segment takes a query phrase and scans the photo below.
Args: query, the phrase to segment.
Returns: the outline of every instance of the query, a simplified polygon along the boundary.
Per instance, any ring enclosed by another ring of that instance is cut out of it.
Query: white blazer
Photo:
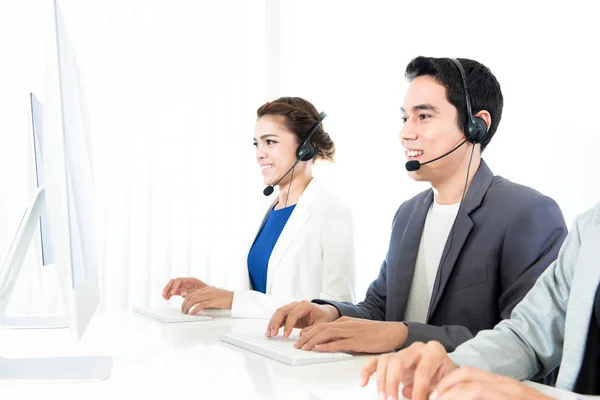
[[[282,231],[274,247],[268,263],[266,294],[251,290],[247,261],[241,264],[244,271],[234,271],[243,277],[240,290],[234,290],[231,316],[242,318],[270,318],[277,308],[296,300],[311,300],[317,298],[342,301],[354,301],[355,265],[352,218],[350,210],[335,196],[324,188],[313,178],[303,193]],[[254,237],[249,244],[248,251],[254,242]],[[269,209],[260,228],[270,213]]]

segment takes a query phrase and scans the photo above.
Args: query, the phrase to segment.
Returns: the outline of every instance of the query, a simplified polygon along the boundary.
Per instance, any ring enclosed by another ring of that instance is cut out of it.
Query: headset
[[[482,118],[473,116],[470,98],[468,91],[466,73],[461,63],[457,59],[451,58],[450,59],[457,67],[461,75],[466,103],[467,117],[468,120],[465,129],[465,135],[467,141],[474,144],[481,143],[486,137],[488,129],[486,122]]]
[[[263,191],[264,196],[270,196],[273,192],[276,185],[286,176],[293,171],[296,165],[301,161],[308,161],[316,156],[316,149],[310,141],[323,121],[327,115],[325,112],[321,112],[320,117],[316,124],[315,124],[307,137],[304,141],[298,148],[296,152],[297,157],[295,162],[289,170],[278,180],[274,184],[268,185]],[[291,180],[290,183],[291,186]]]
[[[479,143],[485,139],[487,132],[487,124],[481,117],[473,117],[470,99],[467,87],[466,74],[460,62],[456,59],[450,58],[451,61],[456,65],[460,72],[463,84],[466,103],[467,115],[468,120],[465,129],[466,141],[475,144]],[[441,272],[444,267],[445,262],[452,246],[453,234],[457,220],[463,205],[467,190],[468,180],[474,149],[474,145],[471,150],[465,183],[458,210],[450,231],[448,241],[449,241],[448,250],[445,255],[441,260],[438,270],[438,274],[441,274]],[[431,306],[434,302],[436,298],[432,298],[429,305],[428,316],[431,311]],[[434,287],[434,293],[437,293],[436,297],[441,295],[438,290],[439,286]],[[452,151],[461,146],[461,144]]]
[[[324,119],[328,115],[324,112],[321,112],[319,119],[312,129],[307,137],[304,141],[298,148],[296,153],[297,157],[300,161],[308,161],[316,156],[316,148],[312,145],[311,141],[312,137],[316,132]]]
[[[464,129],[465,140],[448,152],[440,156],[428,161],[422,163],[416,160],[411,160],[406,162],[405,167],[407,171],[411,172],[419,170],[421,166],[429,164],[445,157],[449,155],[468,142],[475,144],[482,142],[486,137],[488,128],[486,123],[482,118],[473,116],[470,98],[467,85],[466,74],[461,64],[457,59],[449,58],[456,66],[459,70],[462,80],[466,104],[467,116],[467,123]]]

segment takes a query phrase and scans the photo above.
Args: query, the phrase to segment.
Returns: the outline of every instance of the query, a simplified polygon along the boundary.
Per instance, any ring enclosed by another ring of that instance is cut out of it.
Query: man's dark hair
[[[458,59],[466,73],[468,90],[472,107],[473,115],[484,109],[490,113],[492,122],[485,138],[481,143],[481,151],[485,149],[493,137],[501,120],[503,105],[503,97],[500,85],[496,78],[486,66],[474,60],[462,58]],[[464,132],[468,120],[465,95],[460,72],[456,65],[448,58],[436,58],[419,56],[413,59],[406,67],[405,76],[409,82],[420,76],[431,76],[440,84],[445,87],[447,100],[457,109],[458,125]]]

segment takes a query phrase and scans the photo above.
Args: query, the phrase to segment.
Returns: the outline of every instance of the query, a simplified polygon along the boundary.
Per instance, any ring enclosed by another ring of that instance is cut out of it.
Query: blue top
[[[258,234],[249,252],[247,261],[251,285],[252,289],[262,293],[266,293],[267,273],[268,263],[274,247],[283,229],[295,207],[294,205],[281,209],[271,211],[267,220]]]

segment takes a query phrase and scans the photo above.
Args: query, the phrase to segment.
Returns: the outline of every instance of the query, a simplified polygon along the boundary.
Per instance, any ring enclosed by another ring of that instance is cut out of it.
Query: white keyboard
[[[184,314],[181,310],[168,307],[151,307],[133,306],[133,311],[154,319],[164,323],[198,322],[201,321],[213,321],[212,317],[205,315],[190,315]]]
[[[220,340],[245,349],[293,366],[305,365],[353,359],[352,356],[344,353],[329,353],[313,351],[307,351],[294,348],[293,345],[298,339],[297,335],[291,336],[287,339],[280,336],[268,338],[262,333],[250,333],[246,334],[221,334]]]

